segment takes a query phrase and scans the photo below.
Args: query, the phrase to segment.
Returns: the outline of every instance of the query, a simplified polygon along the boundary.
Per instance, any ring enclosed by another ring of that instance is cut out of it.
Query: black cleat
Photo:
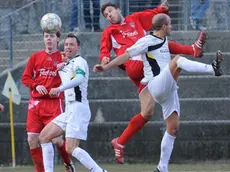
[[[219,76],[223,75],[223,72],[221,68],[221,64],[223,60],[223,58],[222,53],[219,49],[216,54],[216,59],[213,61],[212,66],[214,70],[215,74],[215,76]]]
[[[162,172],[157,168],[153,171],[156,172]]]
[[[67,172],[76,172],[74,164],[71,162],[67,164],[65,163],[64,162],[65,170]]]

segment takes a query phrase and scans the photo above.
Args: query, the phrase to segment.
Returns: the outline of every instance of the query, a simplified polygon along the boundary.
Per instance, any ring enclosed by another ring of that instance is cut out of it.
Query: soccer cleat
[[[66,171],[67,172],[76,172],[74,164],[71,162],[67,164],[65,162],[64,164]]]
[[[212,66],[214,70],[215,74],[215,76],[219,76],[223,75],[223,72],[221,68],[221,64],[223,60],[223,58],[222,53],[219,49],[216,54],[216,59],[213,61]]]
[[[157,168],[153,171],[156,172],[162,172]]]
[[[123,149],[117,142],[118,138],[114,138],[111,142],[112,145],[114,149],[115,153],[116,161],[121,164],[125,163],[124,162],[124,154],[123,156],[124,152]]]
[[[206,37],[206,33],[205,31],[201,31],[198,38],[195,42],[196,43],[192,44],[193,52],[194,50],[193,56],[196,57],[202,57],[203,55],[203,47],[205,43]]]

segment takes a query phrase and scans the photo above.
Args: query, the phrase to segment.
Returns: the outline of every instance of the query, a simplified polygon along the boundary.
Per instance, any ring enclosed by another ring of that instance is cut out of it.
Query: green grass
[[[202,163],[200,164],[170,164],[169,169],[170,172],[230,172],[230,164],[224,163]],[[156,164],[126,164],[122,165],[116,164],[101,164],[101,166],[109,172],[153,172],[153,171],[156,166]],[[0,167],[0,172],[31,172],[35,171],[33,167],[31,166],[17,166],[16,168],[6,167]],[[77,172],[88,172],[88,170],[84,168],[81,164],[76,164],[76,166]],[[64,172],[64,166],[55,166],[55,172]]]

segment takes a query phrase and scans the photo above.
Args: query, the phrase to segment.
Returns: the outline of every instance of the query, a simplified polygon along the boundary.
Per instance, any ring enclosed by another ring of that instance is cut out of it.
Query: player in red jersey
[[[23,74],[22,77],[22,83],[30,89],[30,98],[28,107],[28,111],[26,125],[27,127],[28,141],[32,158],[37,172],[44,172],[43,160],[42,156],[42,152],[41,148],[39,144],[39,135],[42,130],[50,121],[63,112],[63,108],[64,106],[63,101],[64,95],[60,94],[54,97],[52,97],[48,94],[51,88],[60,86],[61,80],[58,74],[56,65],[62,61],[62,57],[60,51],[58,51],[57,47],[60,37],[60,32],[54,33],[48,33],[44,32],[43,37],[44,37],[45,49],[34,53],[29,59]],[[65,146],[65,142],[60,137],[53,140],[53,143],[56,143],[59,152],[64,162],[66,169],[66,171],[71,172],[75,171],[74,166],[71,161],[69,155],[66,151]]]
[[[137,40],[146,35],[152,26],[152,20],[153,16],[159,13],[168,13],[168,4],[167,0],[165,0],[161,5],[154,9],[145,10],[141,12],[134,13],[126,17],[123,17],[119,8],[115,4],[109,3],[102,5],[101,10],[103,16],[112,24],[103,31],[101,39],[100,56],[100,60],[102,64],[107,64],[110,60],[110,52],[112,48],[117,56],[118,56],[124,53],[126,49],[132,46]],[[137,56],[133,57],[122,65],[123,66],[119,66],[124,69],[132,81],[138,88],[139,97],[141,105],[141,112],[133,117],[127,127],[124,131],[119,138],[112,139],[112,144],[114,148],[116,159],[118,163],[124,163],[123,149],[125,145],[132,137],[136,133],[146,124],[151,117],[153,113],[153,101],[149,104],[149,99],[153,99],[142,89],[147,85],[142,84],[141,81],[144,83],[149,82],[144,79],[143,62],[141,59],[140,55]],[[191,55],[197,57],[202,57],[202,49],[205,39],[205,32],[201,32],[199,38],[194,44],[190,45],[183,45],[170,41],[168,43],[170,54],[180,54]]]

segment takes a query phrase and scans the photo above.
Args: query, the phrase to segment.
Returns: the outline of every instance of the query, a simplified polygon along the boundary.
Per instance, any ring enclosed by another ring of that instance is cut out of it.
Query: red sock
[[[168,41],[168,43],[169,49],[171,54],[180,54],[189,55],[193,55],[194,53],[193,49],[191,45],[182,45],[178,43],[170,41]]]
[[[140,114],[138,114],[132,118],[129,123],[127,127],[119,138],[118,137],[117,143],[124,146],[133,136],[134,135],[140,130],[141,130],[144,125],[149,121],[145,119],[144,119],[142,115]]]
[[[32,158],[36,171],[37,172],[44,172],[43,159],[42,155],[42,151],[41,147],[38,147],[34,149],[30,149],[30,151]]]
[[[71,161],[70,156],[66,151],[66,141],[64,141],[62,146],[60,148],[57,144],[57,147],[59,154],[62,158],[64,163],[69,164]]]

